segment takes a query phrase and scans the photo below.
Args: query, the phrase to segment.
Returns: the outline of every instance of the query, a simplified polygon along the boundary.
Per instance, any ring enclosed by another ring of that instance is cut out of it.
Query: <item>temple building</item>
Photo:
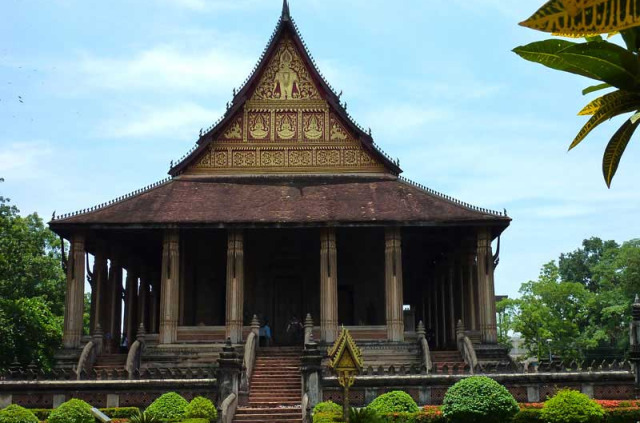
[[[314,340],[331,344],[342,326],[349,328],[354,338],[365,345],[414,345],[422,324],[432,351],[457,351],[461,329],[479,352],[497,349],[494,274],[497,257],[491,246],[511,221],[505,213],[475,207],[403,178],[399,163],[390,159],[346,111],[346,107],[318,70],[285,4],[280,20],[255,69],[233,97],[224,116],[208,130],[202,131],[195,147],[169,169],[169,178],[102,205],[52,219],[50,228],[70,243],[63,342],[68,359],[76,360],[88,340],[99,338],[106,344],[101,354],[115,353],[125,336],[129,343],[143,333],[147,347],[142,355],[142,367],[158,361],[179,365],[207,361],[207,354],[228,339],[235,344],[244,343],[254,317],[270,326],[274,346],[301,343],[287,332],[288,322],[311,315]],[[83,335],[83,302],[87,274],[91,283],[90,337]]]

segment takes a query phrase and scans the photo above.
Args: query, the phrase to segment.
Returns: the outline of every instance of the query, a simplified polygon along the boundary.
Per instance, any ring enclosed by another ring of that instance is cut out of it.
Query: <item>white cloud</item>
[[[53,154],[53,150],[49,143],[44,141],[30,141],[28,142],[20,142],[2,143],[6,146],[0,148],[0,169],[2,169],[2,177],[8,180],[20,180],[41,178],[44,176],[43,163]]]
[[[95,88],[124,91],[135,90],[193,92],[227,91],[232,87],[240,85],[250,71],[255,59],[242,56],[229,49],[215,47],[202,51],[187,51],[172,45],[159,45],[140,52],[129,58],[106,58],[87,55],[79,60],[80,76],[85,84]]]
[[[220,117],[224,111],[209,109],[193,103],[184,103],[162,109],[145,108],[136,113],[129,113],[136,116],[127,121],[115,120],[103,124],[100,136],[121,138],[132,137],[146,137],[154,135],[177,136],[184,138],[185,134],[193,134],[195,139],[194,129],[207,127]]]

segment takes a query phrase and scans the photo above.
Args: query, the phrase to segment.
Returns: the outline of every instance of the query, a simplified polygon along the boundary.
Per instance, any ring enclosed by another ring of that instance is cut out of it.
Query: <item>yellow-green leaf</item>
[[[640,0],[549,0],[528,19],[520,23],[520,25],[537,30],[570,37],[581,37],[614,32],[640,25]]]
[[[621,158],[633,134],[640,123],[640,119],[633,122],[632,120],[626,120],[624,124],[618,129],[611,139],[606,148],[603,157],[603,174],[606,184],[610,188],[612,180],[617,170]]]
[[[584,95],[594,92],[604,89],[607,89],[613,87],[609,84],[605,83],[601,84],[599,84],[588,87],[583,90],[582,93]]]
[[[585,106],[578,114],[579,116],[592,115],[596,113],[603,105],[609,104],[613,104],[619,101],[623,101],[626,99],[637,98],[640,103],[640,95],[638,94],[620,90],[616,90],[616,91],[609,93],[595,99]]]
[[[601,123],[605,121],[621,114],[631,112],[640,108],[640,101],[638,96],[620,98],[602,105],[583,127],[570,145],[569,150],[573,149],[577,145],[596,127]]]

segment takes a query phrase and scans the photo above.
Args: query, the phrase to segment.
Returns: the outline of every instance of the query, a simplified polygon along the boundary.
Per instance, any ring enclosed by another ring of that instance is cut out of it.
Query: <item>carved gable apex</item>
[[[289,36],[285,36],[278,45],[275,52],[263,73],[251,98],[253,100],[274,100],[278,101],[287,100],[314,100],[321,99],[318,89],[313,81],[309,70],[305,64],[292,40]]]
[[[278,174],[375,174],[385,173],[397,175],[402,170],[378,149],[370,135],[355,124],[336,95],[317,70],[289,14],[283,14],[274,34],[256,68],[240,90],[236,92],[223,119],[200,137],[196,149],[170,170],[172,176],[183,174],[199,175]]]

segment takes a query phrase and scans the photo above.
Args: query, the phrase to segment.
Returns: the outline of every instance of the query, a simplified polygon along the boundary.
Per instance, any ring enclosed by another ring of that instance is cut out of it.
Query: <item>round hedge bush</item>
[[[448,389],[443,400],[442,413],[451,423],[502,423],[511,421],[519,410],[518,404],[506,388],[491,378],[480,376],[474,376],[461,380]]]
[[[189,419],[194,418],[206,419],[209,421],[213,421],[217,420],[217,412],[216,408],[213,403],[209,399],[199,396],[194,398],[187,406],[185,410],[185,418]]]
[[[92,407],[84,401],[77,399],[72,399],[63,403],[51,412],[48,418],[48,423],[95,423],[95,418],[91,411]]]
[[[313,414],[320,413],[326,413],[339,414],[341,415],[343,410],[341,405],[335,403],[329,400],[330,401],[319,402],[313,409]]]
[[[402,412],[415,413],[419,411],[419,408],[413,398],[404,391],[392,391],[382,395],[373,400],[367,407],[369,409],[380,415]]]
[[[174,392],[170,392],[164,394],[156,399],[151,405],[149,405],[145,411],[150,417],[163,421],[176,421],[184,418],[186,409],[189,404],[182,396]]]
[[[15,404],[12,404],[0,411],[0,423],[39,423],[39,419],[35,415],[34,413],[27,409]]]
[[[555,396],[549,399],[545,402],[541,412],[542,419],[546,422],[551,423],[587,423],[600,422],[604,415],[604,408],[592,400],[586,395],[574,390],[564,389],[557,392]]]

